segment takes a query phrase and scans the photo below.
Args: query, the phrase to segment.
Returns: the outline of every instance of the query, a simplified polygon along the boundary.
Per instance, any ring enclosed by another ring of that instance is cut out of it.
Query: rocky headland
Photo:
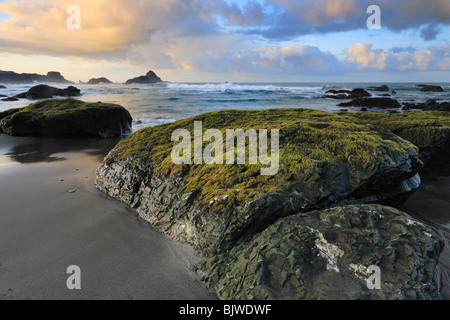
[[[20,74],[10,71],[0,71],[0,83],[13,84],[30,84],[35,82],[42,83],[61,83],[63,84],[70,83],[70,81],[66,80],[59,72],[51,71],[46,74],[48,75],[41,75],[33,73],[24,73]]]

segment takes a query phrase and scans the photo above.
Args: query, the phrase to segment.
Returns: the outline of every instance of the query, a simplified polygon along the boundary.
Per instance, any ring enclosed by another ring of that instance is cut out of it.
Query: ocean
[[[386,84],[391,90],[395,90],[397,94],[391,97],[401,102],[412,101],[423,102],[429,99],[435,99],[450,100],[450,83],[433,83],[443,87],[444,92],[440,93],[430,92],[425,93],[420,91],[416,83],[251,83],[173,83],[168,82],[152,85],[126,85],[122,84],[96,85],[75,84],[82,92],[81,100],[91,102],[97,101],[120,104],[129,110],[134,119],[133,131],[143,128],[171,122],[207,112],[234,109],[256,110],[278,108],[307,108],[331,112],[339,112],[343,108],[338,106],[341,100],[322,98],[327,90],[333,90],[364,88]],[[0,89],[0,95],[13,96],[26,91],[33,85],[7,85],[7,89]],[[0,102],[0,111],[26,106],[31,103],[28,99],[15,102]],[[371,92],[374,97],[380,96],[388,92]],[[349,112],[360,111],[359,107],[352,108],[346,107]],[[52,85],[63,89],[64,85]]]

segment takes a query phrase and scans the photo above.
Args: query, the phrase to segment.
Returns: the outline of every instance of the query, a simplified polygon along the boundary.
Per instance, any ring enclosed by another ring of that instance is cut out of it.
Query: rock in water
[[[367,89],[371,91],[382,92],[389,92],[390,90],[390,89],[387,85],[383,85],[379,87],[370,87]]]
[[[444,246],[444,240],[434,228],[425,225],[395,209],[378,205],[356,205],[311,212],[283,218],[250,240],[223,254],[211,258],[199,267],[205,282],[218,293],[219,298],[226,300],[250,300],[295,299],[304,300],[319,299],[323,300],[372,299],[378,300],[439,299],[439,290],[435,278],[435,268]],[[380,290],[369,290],[368,283],[374,283],[368,278],[374,274],[370,267],[378,267],[380,272]]]
[[[440,86],[430,85],[426,85],[422,84],[417,86],[421,88],[421,90],[419,91],[426,92],[444,92],[443,88]]]
[[[302,109],[282,109],[259,111],[225,111],[207,114],[165,125],[144,129],[122,140],[108,156],[97,172],[96,186],[105,193],[137,209],[140,215],[171,238],[192,244],[197,251],[204,255],[212,255],[229,249],[238,243],[264,229],[279,218],[302,212],[306,212],[338,203],[385,201],[398,196],[398,192],[403,192],[402,183],[417,174],[422,167],[416,146],[387,131],[364,124],[349,116]],[[176,144],[171,141],[172,133],[178,129],[188,129],[193,137],[194,121],[202,121],[204,130],[211,129],[228,129],[253,128],[257,133],[259,129],[280,129],[280,168],[276,176],[260,176],[261,165],[174,165],[171,159],[171,152]]]
[[[152,84],[164,82],[152,71],[150,71],[144,76],[142,76],[131,79],[127,81],[126,80],[126,84]]]
[[[94,78],[89,80],[87,84],[90,85],[107,84],[111,84],[112,82],[108,79],[103,77],[101,78]]]
[[[81,95],[81,91],[75,87],[71,86],[65,89],[61,89],[41,84],[43,85],[38,85],[33,87],[28,90],[30,91],[15,96],[15,98],[21,99],[25,99],[35,100],[52,98],[56,96],[63,97],[73,97]]]
[[[11,110],[0,113],[0,130],[9,135],[16,136],[31,136],[62,137],[103,137],[105,138],[117,136],[131,132],[132,118],[129,112],[121,106],[112,104],[98,103],[88,103],[73,99],[49,99],[40,101],[24,108]]]
[[[60,72],[51,71],[47,73],[47,81],[51,83],[67,83],[70,81],[68,81],[62,76]]]

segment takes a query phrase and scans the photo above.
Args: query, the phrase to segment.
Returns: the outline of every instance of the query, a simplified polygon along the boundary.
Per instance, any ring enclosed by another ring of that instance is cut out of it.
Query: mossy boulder
[[[35,136],[58,137],[109,137],[118,136],[131,132],[132,118],[130,114],[126,109],[119,105],[102,103],[87,103],[79,100],[71,99],[46,99],[19,109],[15,109],[0,113],[0,131],[13,136]]]
[[[419,148],[421,160],[425,163],[427,168],[446,167],[450,167],[449,158],[450,160],[450,112],[440,111],[425,111],[421,112],[408,112],[395,114],[377,113],[356,113],[349,115],[376,128],[381,128],[390,131],[400,137],[414,144]]]
[[[346,116],[305,109],[277,109],[260,111],[225,111],[210,113],[160,126],[143,129],[122,140],[108,156],[97,172],[96,186],[103,192],[132,206],[143,217],[171,238],[192,244],[199,253],[209,256],[227,250],[239,242],[263,229],[281,217],[322,208],[338,203],[385,201],[396,197],[404,192],[403,183],[416,175],[422,164],[418,158],[418,150],[413,144],[389,132],[360,123],[357,119]],[[225,135],[226,129],[256,129],[280,129],[280,168],[276,175],[263,177],[260,173],[262,164],[230,165],[174,165],[170,153],[177,143],[171,141],[172,133],[178,129],[186,129],[194,137],[194,121],[203,121],[203,130],[218,129]]]
[[[435,268],[444,246],[444,240],[435,229],[413,219],[406,214],[395,209],[378,205],[359,205],[341,207],[291,216],[281,219],[251,239],[227,252],[211,258],[197,267],[203,279],[223,300],[312,299],[330,300],[355,299],[439,299],[439,292],[435,277]],[[372,266],[379,268],[381,272],[380,289],[369,288],[367,283],[375,284],[369,277],[373,275]]]

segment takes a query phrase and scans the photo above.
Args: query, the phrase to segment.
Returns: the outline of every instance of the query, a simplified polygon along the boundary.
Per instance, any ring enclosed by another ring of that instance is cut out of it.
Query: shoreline
[[[95,139],[79,139],[67,140],[32,138],[16,138],[0,135],[0,196],[2,207],[0,218],[0,300],[35,299],[56,299],[60,300],[83,299],[106,299],[197,300],[218,299],[197,277],[191,266],[199,259],[191,248],[166,238],[124,204],[109,198],[94,188],[95,171],[114,141]],[[65,285],[69,276],[66,272],[70,265],[78,265],[81,269],[81,290],[69,291]]]

